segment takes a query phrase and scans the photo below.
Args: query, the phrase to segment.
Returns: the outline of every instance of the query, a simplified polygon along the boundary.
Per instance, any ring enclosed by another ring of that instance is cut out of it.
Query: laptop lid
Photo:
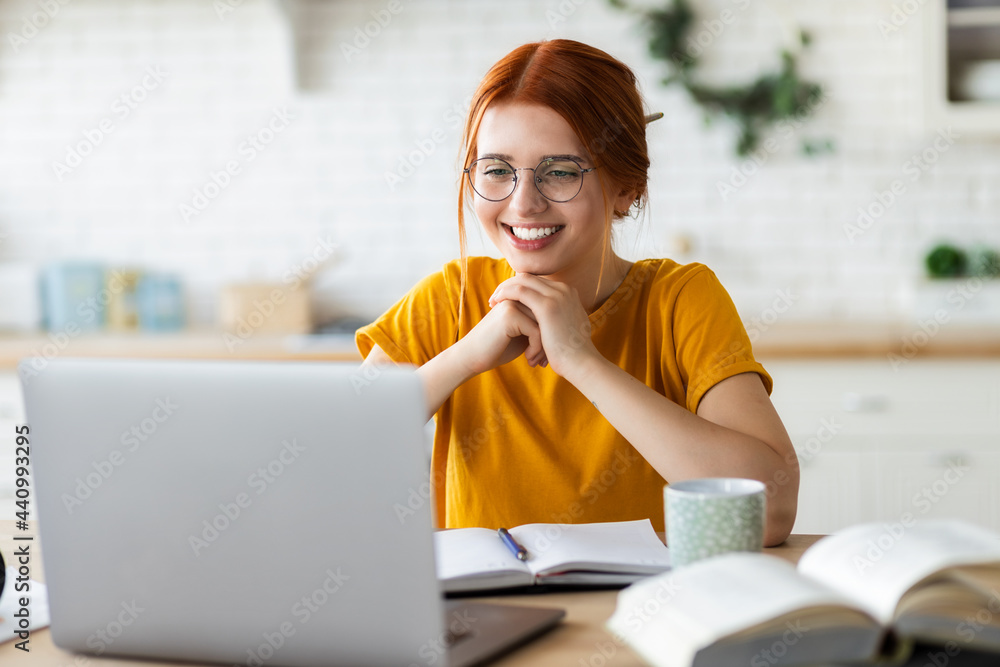
[[[383,368],[376,377],[362,375],[356,364],[329,363],[54,359],[41,367],[25,359],[20,370],[33,445],[40,534],[51,608],[53,642],[64,648],[92,653],[223,662],[240,666],[443,664],[444,612],[434,568],[430,502],[413,512],[406,499],[427,482],[420,383],[410,369]]]

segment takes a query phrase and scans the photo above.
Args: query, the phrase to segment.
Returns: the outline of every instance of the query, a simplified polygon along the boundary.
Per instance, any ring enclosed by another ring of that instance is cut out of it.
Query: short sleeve
[[[396,363],[408,363],[419,366],[424,364],[455,342],[457,327],[457,275],[449,264],[443,271],[427,276],[418,283],[401,299],[375,321],[356,332],[356,344],[362,356],[366,358],[376,344]]]
[[[686,402],[689,410],[695,413],[702,398],[709,389],[719,382],[732,376],[747,372],[755,372],[762,378],[767,394],[771,393],[773,381],[762,365],[755,360],[749,338],[733,301],[714,273],[705,266],[685,282],[677,295],[672,314],[672,335],[677,363],[686,387]]]

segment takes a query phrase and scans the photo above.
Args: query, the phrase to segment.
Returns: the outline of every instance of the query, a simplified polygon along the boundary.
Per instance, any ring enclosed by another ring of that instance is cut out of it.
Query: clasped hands
[[[523,354],[531,366],[548,366],[563,378],[590,356],[600,356],[591,339],[591,324],[576,289],[568,285],[531,274],[517,274],[499,285],[489,299],[490,312],[461,340],[472,359],[470,366],[477,374],[512,361]]]

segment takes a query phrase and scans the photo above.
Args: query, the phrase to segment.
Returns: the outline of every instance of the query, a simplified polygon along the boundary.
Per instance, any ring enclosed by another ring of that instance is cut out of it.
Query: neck
[[[568,267],[557,274],[545,276],[549,279],[566,284],[575,288],[582,304],[587,313],[591,313],[598,309],[604,302],[618,287],[628,273],[631,263],[612,253],[604,261],[603,272],[599,265],[595,269],[590,266],[580,266]]]

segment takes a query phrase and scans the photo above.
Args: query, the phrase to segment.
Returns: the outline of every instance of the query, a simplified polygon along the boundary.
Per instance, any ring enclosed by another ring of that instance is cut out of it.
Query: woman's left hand
[[[530,365],[548,365],[559,375],[563,377],[574,369],[580,367],[582,361],[595,355],[601,356],[591,340],[591,327],[588,315],[582,305],[576,289],[568,285],[530,274],[518,274],[499,285],[488,301],[491,307],[505,300],[517,302],[522,308],[527,308],[537,322],[541,333],[542,353],[528,359]]]

